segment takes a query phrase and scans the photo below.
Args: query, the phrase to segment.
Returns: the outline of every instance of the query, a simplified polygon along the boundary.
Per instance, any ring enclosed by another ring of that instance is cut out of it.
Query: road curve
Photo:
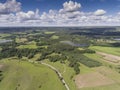
[[[62,75],[57,69],[49,64],[42,62],[40,62],[40,63],[49,67],[56,72],[58,76],[61,80],[61,81],[66,88],[66,90],[70,90]]]
[[[50,68],[55,71],[58,76],[63,84],[65,86],[66,90],[70,90],[62,75],[59,71],[59,70],[56,69],[56,68],[49,64],[45,63],[41,61],[39,62],[44,65],[49,67]],[[28,62],[33,63],[40,63],[37,61],[28,60]]]

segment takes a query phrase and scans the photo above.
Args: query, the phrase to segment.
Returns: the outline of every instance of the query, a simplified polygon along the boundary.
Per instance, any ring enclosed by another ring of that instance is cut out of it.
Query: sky
[[[120,26],[120,0],[0,0],[0,26],[112,26],[110,25],[116,26]]]

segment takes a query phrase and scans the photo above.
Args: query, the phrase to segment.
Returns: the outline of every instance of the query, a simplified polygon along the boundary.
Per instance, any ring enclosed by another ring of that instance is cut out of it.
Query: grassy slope
[[[120,48],[118,47],[108,47],[96,46],[92,46],[89,48],[97,51],[105,52],[106,53],[115,55],[120,56]]]
[[[72,77],[74,77],[75,73],[73,69],[73,68],[68,67],[67,63],[68,65],[68,62],[65,63],[67,64],[62,64],[59,62],[57,62],[53,63],[48,60],[45,60],[44,62],[49,64],[53,66],[59,70],[63,76],[70,89],[71,90],[77,90],[77,89],[73,80]]]
[[[68,67],[68,62],[65,63],[67,64],[62,64],[59,62],[55,62],[53,63],[48,60],[45,60],[44,62],[49,64],[53,66],[59,70],[62,74],[65,80],[69,86],[71,90],[77,90],[77,88],[74,81],[75,73],[73,69],[73,68]],[[92,72],[96,71],[95,70],[85,66],[86,65],[84,65],[80,63],[80,74],[84,74]],[[74,79],[71,79],[72,78]]]
[[[13,61],[5,61],[7,62],[0,61],[0,63],[4,64],[6,66],[5,69],[4,78],[0,84],[0,89],[2,90],[65,90],[65,88],[62,84],[60,80],[58,78],[55,72],[50,69],[49,68],[39,64],[33,64],[23,61],[19,63],[19,62],[15,60]],[[17,86],[17,89],[16,88]]]

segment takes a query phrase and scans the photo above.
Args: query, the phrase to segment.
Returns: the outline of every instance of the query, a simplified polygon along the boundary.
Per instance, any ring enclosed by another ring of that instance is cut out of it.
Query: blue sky
[[[120,0],[0,0],[0,26],[5,25],[12,25],[9,23],[15,23],[15,25],[22,25],[24,22],[24,25],[41,25],[41,26],[46,24],[47,25],[74,25],[78,26],[85,25],[119,25],[120,21]],[[44,23],[41,23],[42,22]],[[76,22],[78,23],[75,23]]]
[[[120,0],[71,0],[73,1],[77,1],[75,2],[81,3],[82,7],[81,10],[85,12],[90,12],[88,11],[92,12],[98,9],[98,8],[106,10],[108,13],[109,14],[113,14],[119,11],[120,11]],[[62,4],[67,1],[70,1],[68,0],[16,0],[22,3],[22,9],[25,11],[31,10],[35,10],[36,8],[40,9],[41,12],[45,12],[43,11],[48,12],[50,8],[51,9],[60,10],[58,9],[62,8]],[[0,0],[4,2],[7,0]]]

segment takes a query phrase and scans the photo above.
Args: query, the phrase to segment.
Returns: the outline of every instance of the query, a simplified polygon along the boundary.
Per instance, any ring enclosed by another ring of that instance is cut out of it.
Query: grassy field
[[[16,42],[19,43],[27,41],[27,39],[25,38],[16,38]]]
[[[16,48],[18,48],[22,49],[23,48],[36,49],[37,47],[35,42],[33,41],[31,42],[30,42],[25,45],[21,45]]]
[[[21,45],[16,48],[22,49],[23,48],[36,49],[38,47],[35,45]]]
[[[59,70],[62,74],[64,78],[69,86],[71,90],[77,90],[77,88],[74,81],[76,77],[75,73],[72,67],[71,69],[68,65],[69,63],[67,60],[65,64],[61,64],[60,62],[53,62],[55,63],[48,61],[50,60],[45,60],[44,62],[49,64],[53,66]],[[84,65],[80,63],[80,75],[87,74],[97,71],[93,68],[86,67],[85,65]]]
[[[119,48],[115,47],[108,47],[96,46],[92,46],[89,48],[97,51],[104,52],[106,53],[115,55],[120,56],[120,48],[118,47]]]
[[[86,74],[91,72],[95,72],[94,71],[93,69],[86,66],[80,63],[80,74]]]
[[[59,39],[59,36],[55,35],[54,35],[50,38],[53,39]]]
[[[2,50],[1,46],[0,49],[1,50]]]
[[[46,34],[54,34],[56,32],[48,31],[46,32],[44,33]]]
[[[2,70],[4,71],[4,77],[2,81],[0,83],[0,90],[51,90],[49,89],[54,90],[65,90],[65,88],[54,71],[53,71],[47,67],[43,65],[39,64],[32,64],[28,62],[23,61],[19,62],[17,60],[13,60],[9,61],[10,60],[3,60],[5,61],[0,61],[0,65],[1,64],[4,66]]]
[[[63,76],[70,89],[71,90],[77,90],[76,86],[74,82],[74,79],[71,78],[74,78],[75,74],[74,70],[73,69],[73,68],[68,67],[68,62],[65,63],[67,64],[62,64],[59,62],[57,62],[53,63],[48,60],[45,60],[44,62],[49,64],[53,66],[59,70]]]
[[[100,62],[105,66],[111,65],[113,63],[109,63],[104,60],[103,57],[97,54],[83,54],[86,56],[91,59],[96,60]]]
[[[10,36],[10,34],[4,34],[0,33],[0,38],[4,38],[5,37]]]

